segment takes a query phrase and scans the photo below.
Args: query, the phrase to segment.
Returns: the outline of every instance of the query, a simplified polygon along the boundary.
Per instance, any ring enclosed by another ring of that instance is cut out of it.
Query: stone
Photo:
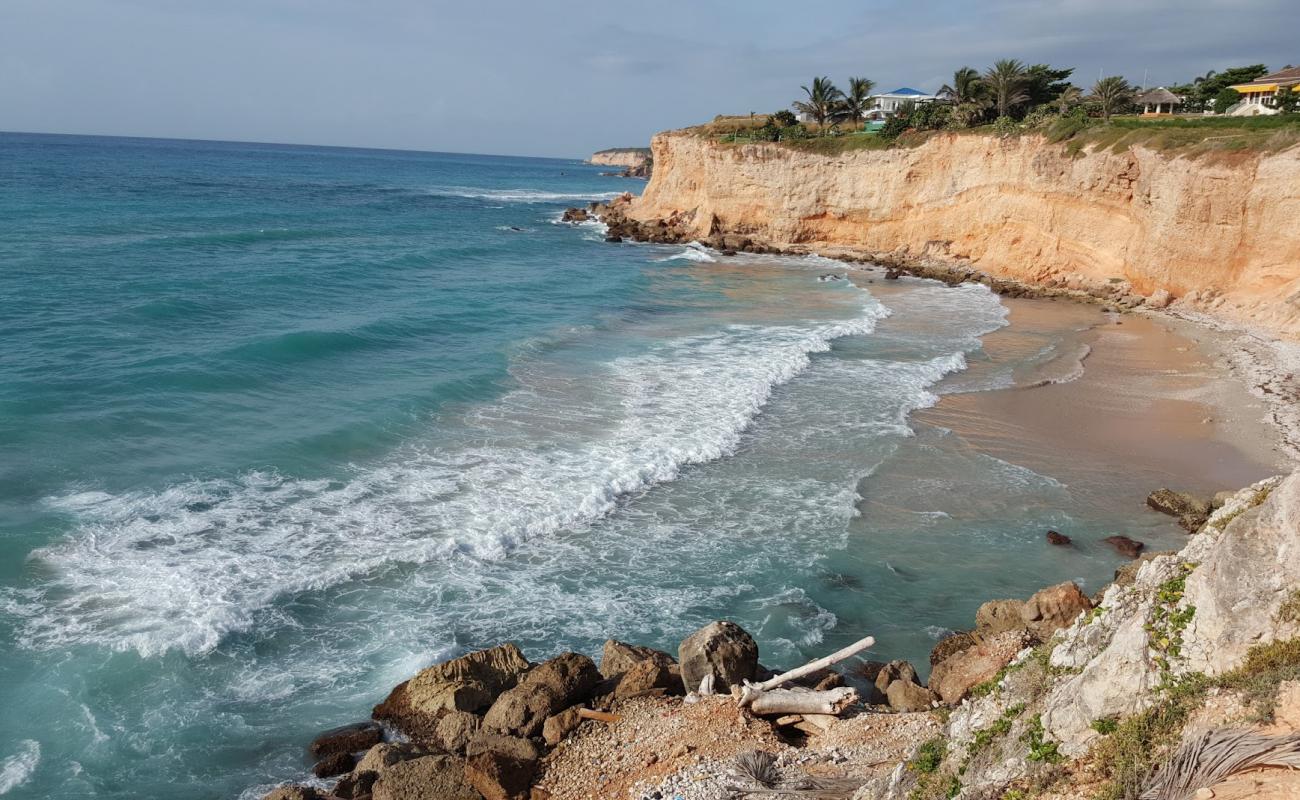
[[[976,631],[985,636],[1022,627],[1024,623],[1021,617],[1022,601],[1006,599],[1007,600],[994,600],[983,603],[978,609],[976,615]]]
[[[941,639],[930,652],[929,661],[932,667],[940,662],[961,651],[974,645],[978,639],[970,632],[954,632]]]
[[[283,787],[278,787],[263,797],[263,800],[320,800],[321,796],[316,790],[310,787],[302,786],[285,786]]]
[[[613,694],[615,699],[623,699],[652,692],[657,689],[667,690],[681,685],[680,676],[667,666],[647,659],[636,664],[619,678]]]
[[[483,719],[483,727],[487,730],[523,737],[532,737],[540,734],[546,718],[570,706],[590,698],[602,677],[590,657],[576,653],[565,653],[538,666],[522,679],[517,686],[501,694],[488,710]]]
[[[351,772],[356,764],[356,759],[351,753],[341,752],[325,756],[313,766],[312,771],[317,778],[327,778]]]
[[[471,653],[431,666],[395,688],[385,700],[374,709],[373,716],[377,719],[390,721],[413,738],[426,741],[434,738],[438,721],[447,710],[480,713],[489,707],[501,693],[514,687],[531,665],[516,646],[510,643]]]
[[[751,636],[739,626],[729,621],[717,621],[705,626],[688,636],[679,646],[678,657],[683,685],[688,692],[696,690],[706,675],[712,674],[714,678],[714,691],[721,693],[728,692],[733,685],[741,685],[744,680],[753,680],[758,664],[758,646]]]
[[[442,716],[437,722],[434,738],[437,745],[449,753],[464,753],[467,746],[479,729],[481,720],[477,715],[461,711],[451,711]]]
[[[1048,530],[1045,537],[1047,542],[1052,545],[1059,546],[1066,546],[1070,545],[1072,541],[1070,537],[1053,530]]]
[[[1153,292],[1146,300],[1146,304],[1154,308],[1161,309],[1168,307],[1173,300],[1172,295],[1165,289],[1161,288]]]
[[[1131,561],[1124,563],[1115,570],[1113,576],[1113,583],[1122,586],[1127,586],[1133,583],[1139,570],[1144,563],[1160,556],[1173,555],[1175,551],[1156,551],[1141,554]]]
[[[548,717],[544,723],[542,735],[546,744],[553,747],[578,728],[582,721],[578,713],[579,706],[575,706]]]
[[[1179,525],[1190,532],[1195,532],[1204,524],[1212,510],[1212,503],[1184,492],[1176,492],[1167,488],[1163,488],[1151,493],[1147,498],[1146,503],[1153,510],[1179,518]]]
[[[395,763],[382,771],[372,787],[373,800],[479,800],[478,795],[467,781],[459,759],[448,755],[429,755]]]
[[[677,664],[676,660],[667,653],[647,647],[628,644],[611,639],[604,643],[599,670],[604,677],[611,678],[626,673],[635,665],[644,661],[652,661],[667,667]]]
[[[933,698],[930,690],[913,682],[904,680],[896,680],[890,684],[886,694],[890,706],[899,712],[911,712],[928,710],[931,706]]]
[[[542,750],[534,741],[521,737],[505,735],[488,731],[481,731],[467,747],[466,756],[472,756],[490,752],[504,754],[521,761],[538,760],[542,755]]]
[[[875,680],[875,686],[888,697],[888,689],[892,684],[900,681],[910,683],[919,683],[918,676],[914,668],[909,662],[901,660],[895,660],[887,663],[879,672]]]
[[[1129,558],[1137,558],[1145,546],[1144,543],[1134,540],[1129,537],[1122,535],[1113,535],[1102,540],[1112,546],[1117,552]]]
[[[485,800],[527,800],[537,768],[537,760],[521,760],[509,754],[493,751],[486,751],[471,756],[465,761],[464,772],[465,778]]]
[[[1080,614],[1090,611],[1093,607],[1091,601],[1074,582],[1065,582],[1040,590],[1022,605],[1020,615],[1023,622],[1040,641],[1047,641],[1054,632],[1071,624]]]
[[[1033,639],[1026,630],[1007,630],[994,635],[981,642],[953,654],[936,665],[932,671],[928,687],[946,704],[955,705],[968,696],[972,688],[992,679],[1025,647],[1032,643]]]
[[[366,750],[379,743],[382,738],[382,728],[373,722],[364,722],[343,726],[325,731],[312,740],[308,747],[308,751],[314,759],[319,760],[327,756],[339,753],[352,753]]]

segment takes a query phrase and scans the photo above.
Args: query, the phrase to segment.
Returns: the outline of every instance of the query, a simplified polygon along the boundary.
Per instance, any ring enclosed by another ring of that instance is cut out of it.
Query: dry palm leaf
[[[1143,800],[1186,800],[1192,797],[1197,789],[1209,787],[1233,775],[1250,769],[1262,767],[1300,768],[1300,735],[1270,737],[1249,731],[1218,729],[1200,735],[1183,746],[1156,774],[1139,796]]]

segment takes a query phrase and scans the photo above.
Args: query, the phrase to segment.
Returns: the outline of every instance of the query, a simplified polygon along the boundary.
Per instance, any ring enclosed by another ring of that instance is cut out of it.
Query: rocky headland
[[[653,163],[651,148],[615,148],[595,152],[587,162],[595,165],[620,167],[624,168],[617,172],[601,173],[612,176],[641,178],[647,179],[651,176]]]

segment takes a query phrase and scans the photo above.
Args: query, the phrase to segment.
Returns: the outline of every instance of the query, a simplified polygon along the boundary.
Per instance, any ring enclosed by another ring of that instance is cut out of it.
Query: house
[[[1264,76],[1253,81],[1228,87],[1242,95],[1242,100],[1236,105],[1231,107],[1226,112],[1236,115],[1278,114],[1275,104],[1278,93],[1283,89],[1289,88],[1295,91],[1300,91],[1300,67],[1289,67]]]
[[[870,103],[869,107],[868,118],[877,119],[894,116],[905,103],[918,104],[935,101],[938,97],[907,87],[903,87],[887,93],[874,95],[869,98]]]
[[[1182,98],[1174,94],[1164,87],[1158,87],[1142,93],[1133,100],[1135,104],[1143,107],[1143,116],[1154,116],[1164,114],[1173,114],[1183,102]]]

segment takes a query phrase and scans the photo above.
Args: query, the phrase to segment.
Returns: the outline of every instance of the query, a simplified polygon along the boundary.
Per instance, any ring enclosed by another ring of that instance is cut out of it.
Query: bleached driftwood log
[[[738,702],[741,707],[749,707],[766,692],[770,691],[786,683],[816,672],[854,655],[861,651],[870,647],[875,643],[874,637],[868,636],[832,654],[776,676],[762,683],[745,682]],[[825,712],[808,712],[812,713],[827,713]]]
[[[778,689],[761,692],[751,703],[750,708],[755,715],[770,715],[799,714],[804,715],[837,715],[859,700],[856,690],[848,686],[822,691],[798,691]]]

